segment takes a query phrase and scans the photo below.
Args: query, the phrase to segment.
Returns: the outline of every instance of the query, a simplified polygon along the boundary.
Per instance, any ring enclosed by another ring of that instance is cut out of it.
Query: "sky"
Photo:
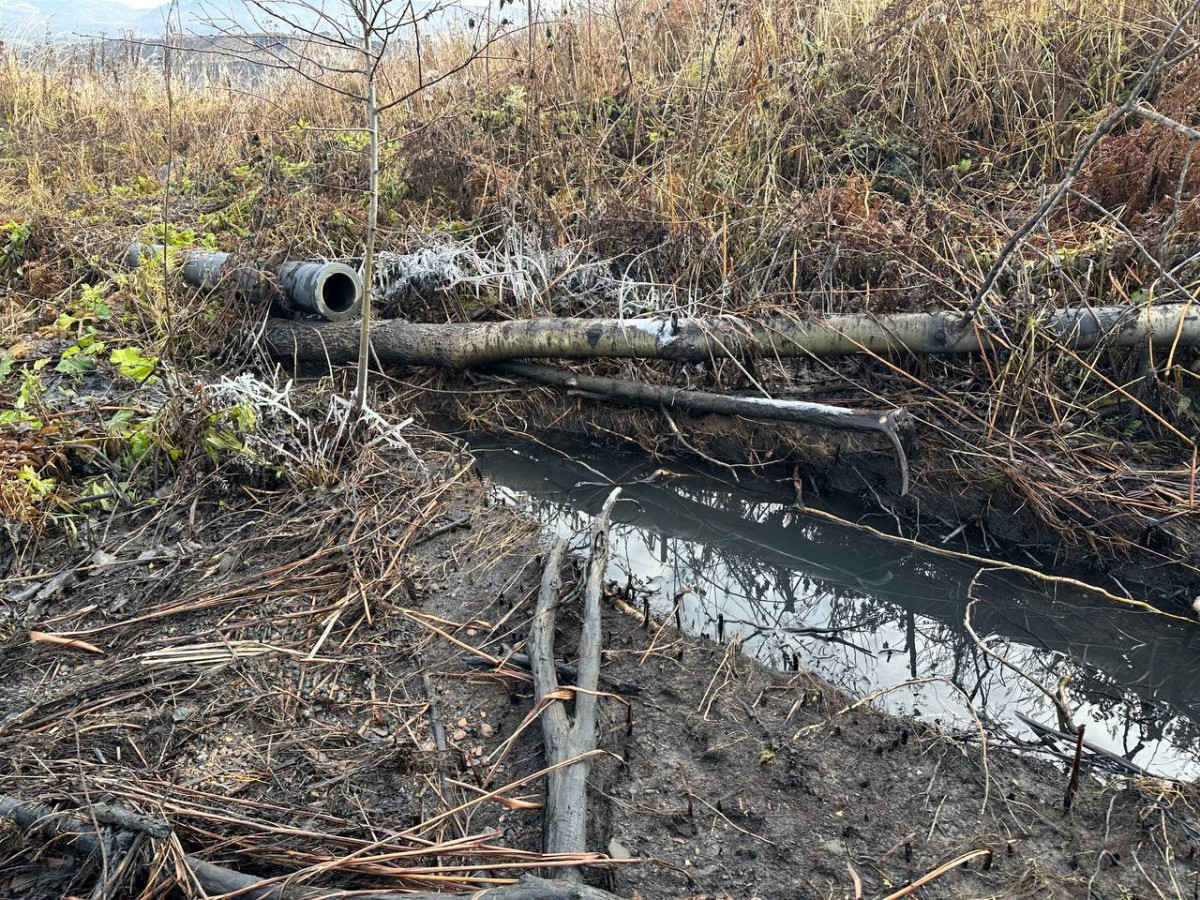
[[[168,0],[116,0],[124,5],[138,9],[147,9],[163,5]]]

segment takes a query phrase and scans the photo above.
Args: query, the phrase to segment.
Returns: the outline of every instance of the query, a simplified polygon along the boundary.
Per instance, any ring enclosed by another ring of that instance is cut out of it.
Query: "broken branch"
[[[190,855],[183,859],[197,883],[207,895],[234,894],[247,900],[326,900],[339,896],[343,892],[259,878],[209,863]],[[10,820],[23,831],[49,839],[63,839],[71,852],[86,856],[99,853],[105,837],[88,820],[39,804],[23,803],[11,797],[0,795],[0,818]],[[500,885],[472,894],[473,900],[618,900],[613,894],[579,884],[550,880],[524,875],[514,883]],[[448,894],[432,892],[355,891],[353,895],[357,900],[445,900]]]
[[[602,398],[650,406],[681,409],[694,414],[738,415],[748,418],[791,422],[848,431],[881,433],[888,437],[896,454],[901,477],[901,496],[908,492],[908,465],[900,434],[909,417],[903,409],[876,411],[851,408],[800,400],[747,397],[700,392],[621,379],[584,375],[528,363],[502,363],[493,368],[551,386],[578,389]]]
[[[612,509],[620,493],[619,487],[611,492],[593,525],[589,558],[583,591],[584,613],[579,642],[574,718],[571,722],[561,702],[551,702],[541,716],[548,763],[552,766],[569,759],[580,757],[597,749],[596,704],[602,642],[600,601],[608,557],[608,534]],[[548,773],[546,799],[543,823],[545,853],[566,854],[585,852],[587,841],[587,778],[590,768],[590,758]],[[561,584],[560,570],[567,543],[560,539],[554,546],[547,561],[527,644],[538,703],[558,693],[559,687],[554,656],[554,628]],[[583,877],[576,866],[560,869],[559,878],[580,882]]]

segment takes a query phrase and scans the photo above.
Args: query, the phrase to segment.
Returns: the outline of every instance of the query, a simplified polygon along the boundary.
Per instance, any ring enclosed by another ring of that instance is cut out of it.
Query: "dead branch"
[[[88,820],[40,804],[24,803],[12,797],[0,795],[0,819],[10,820],[27,835],[45,840],[61,840],[64,848],[82,857],[99,853],[105,839]],[[258,878],[215,865],[189,855],[184,860],[199,886],[209,895],[235,894],[248,900],[334,900],[345,892]],[[565,881],[552,881],[525,874],[515,883],[493,887],[470,895],[478,900],[619,900],[616,896],[604,891]],[[445,900],[448,894],[432,892],[357,891],[352,894],[358,900]],[[132,814],[128,816],[104,816],[114,820],[127,820],[146,833],[161,833],[170,826]]]
[[[978,634],[973,628],[971,620],[972,609],[978,601],[973,592],[980,576],[990,570],[981,568],[972,580],[968,590],[969,601],[966,607],[963,623],[965,629],[975,644],[982,652],[1027,681],[1047,697],[1054,706],[1059,718],[1060,725],[1064,731],[1074,731],[1076,727],[1073,720],[1073,713],[1062,697],[1047,687],[1031,675],[1023,670],[1005,656],[992,649]]]
[[[791,422],[848,431],[881,433],[888,437],[896,453],[901,476],[901,496],[908,492],[908,466],[900,432],[908,417],[903,409],[879,411],[856,409],[800,400],[759,398],[699,392],[621,379],[584,375],[528,363],[505,363],[495,367],[500,371],[552,386],[577,389],[602,398],[650,406],[679,409],[692,413],[742,416],[748,418]]]
[[[571,722],[563,704],[553,701],[562,698],[554,659],[554,628],[561,584],[560,568],[567,548],[564,540],[556,542],[545,567],[527,647],[533,675],[537,702],[548,703],[541,716],[548,764],[553,765],[585,756],[597,748],[596,705],[602,643],[600,601],[609,552],[608,535],[612,510],[620,493],[619,487],[611,492],[593,526],[583,596],[584,610],[579,642],[574,717]],[[549,854],[583,852],[587,844],[587,779],[591,760],[585,759],[548,774],[544,820],[544,851]],[[559,869],[558,878],[579,882],[583,878],[577,867]]]
[[[1094,756],[1109,762],[1121,773],[1171,782],[1172,779],[1146,769],[1116,753],[1090,741],[1084,740],[1080,746]],[[1048,726],[1019,711],[1014,711],[1014,716],[1038,735],[1042,742],[1049,746],[1057,742],[1062,742],[1068,745],[1077,741],[1077,734],[1071,734]]]
[[[1178,63],[1178,59],[1167,60],[1166,55],[1187,23],[1200,8],[1200,0],[1195,0],[1187,8],[1124,101],[1104,118],[1075,154],[1059,184],[1046,197],[1031,216],[1009,237],[987,273],[981,286],[964,315],[964,321],[970,322],[987,299],[1009,260],[1020,248],[1028,236],[1044,221],[1067,194],[1094,150],[1111,131],[1128,116],[1138,112],[1140,102],[1152,81],[1162,70]]]
[[[888,895],[884,900],[895,900],[907,896],[926,884],[938,878],[944,874],[974,859],[986,856],[985,867],[989,866],[993,851],[987,847],[969,852],[943,864],[904,887]]]

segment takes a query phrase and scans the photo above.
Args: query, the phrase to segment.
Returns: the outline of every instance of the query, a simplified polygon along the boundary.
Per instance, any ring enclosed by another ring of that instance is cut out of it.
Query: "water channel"
[[[497,501],[521,507],[538,520],[548,535],[568,536],[585,528],[613,485],[623,486],[623,499],[615,509],[609,578],[649,592],[654,613],[671,617],[677,603],[684,628],[717,639],[741,636],[745,651],[772,666],[810,671],[856,696],[881,694],[874,702],[888,712],[919,717],[959,732],[976,729],[968,703],[989,727],[1030,741],[1036,736],[1022,715],[1054,727],[1055,706],[1029,681],[982,652],[963,625],[969,602],[973,628],[994,650],[1052,691],[1069,672],[1065,695],[1088,740],[1156,774],[1187,778],[1200,774],[1200,668],[1194,664],[1199,628],[1122,605],[1087,591],[929,553],[808,515],[796,507],[789,484],[672,464],[668,473],[644,458],[611,453],[567,453],[534,444],[479,443],[472,447]],[[889,528],[888,517],[829,500],[821,505],[844,519],[868,521],[879,530]],[[938,543],[944,535],[922,534],[922,541]]]

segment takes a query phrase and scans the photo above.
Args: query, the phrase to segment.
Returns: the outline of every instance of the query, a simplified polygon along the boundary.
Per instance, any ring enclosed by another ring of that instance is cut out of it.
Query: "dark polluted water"
[[[648,590],[653,612],[672,617],[677,603],[684,628],[714,639],[741,637],[745,652],[776,668],[800,667],[891,713],[915,716],[958,732],[977,731],[975,715],[992,730],[1032,742],[1036,735],[1023,716],[1052,727],[1058,725],[1054,705],[1029,679],[1064,694],[1087,740],[1157,775],[1190,778],[1200,774],[1200,667],[1195,664],[1200,628],[1119,604],[1085,590],[939,556],[810,516],[797,509],[782,485],[742,475],[736,483],[726,470],[705,472],[672,464],[669,473],[638,456],[611,453],[563,452],[534,444],[475,444],[472,448],[498,502],[519,506],[540,521],[547,536],[569,536],[586,528],[613,486],[621,485],[623,499],[614,509],[609,579]],[[1023,677],[982,651],[963,625],[969,603],[972,628],[987,646],[1030,677]],[[860,519],[867,510],[826,506],[844,519]],[[876,514],[869,523],[884,530],[888,523]]]

